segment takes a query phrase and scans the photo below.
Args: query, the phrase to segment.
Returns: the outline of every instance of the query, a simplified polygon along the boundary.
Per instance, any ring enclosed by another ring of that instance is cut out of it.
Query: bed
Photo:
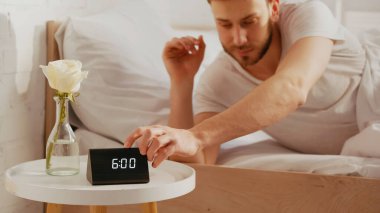
[[[261,133],[253,135],[255,142],[250,144],[245,143],[250,137],[241,140],[235,143],[230,143],[225,146],[218,161],[219,165],[208,165],[190,164],[196,171],[197,175],[196,179],[197,185],[195,190],[191,193],[182,197],[157,203],[160,212],[244,212],[380,212],[380,179],[379,170],[380,160],[355,157],[333,156],[304,156],[282,147],[277,144],[269,137]],[[115,136],[95,132],[91,130],[91,125],[87,125],[87,128],[81,128],[88,118],[81,119],[72,122],[79,127],[76,133],[85,139],[82,145],[88,148],[111,147],[122,147],[120,143],[114,141],[120,141],[123,135]],[[54,21],[48,21],[47,26],[47,62],[59,59],[63,48],[55,34],[62,24]],[[55,114],[55,105],[52,98],[54,94],[46,83],[45,106],[45,140],[52,127]],[[58,212],[80,212],[87,211],[83,206],[65,206],[54,204],[47,204],[48,208],[54,209]],[[129,206],[112,206],[108,208],[108,212],[140,212],[138,204]],[[245,157],[253,153],[246,150],[256,150],[255,159]],[[286,169],[282,167],[284,161],[288,161]],[[93,207],[92,212],[102,211]],[[85,141],[91,141],[91,145],[85,145]],[[297,165],[297,162],[303,162],[302,166]],[[247,164],[253,167],[247,169]],[[149,122],[160,120],[157,118]],[[136,122],[133,126],[140,126]],[[86,150],[82,146],[81,150]],[[243,142],[245,146],[241,146]]]

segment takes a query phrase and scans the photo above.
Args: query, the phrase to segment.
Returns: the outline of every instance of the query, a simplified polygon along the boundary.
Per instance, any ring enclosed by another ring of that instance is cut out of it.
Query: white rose
[[[48,80],[50,87],[59,91],[60,92],[69,93],[73,93],[79,91],[81,81],[87,77],[88,71],[81,71],[82,65],[80,61],[72,60],[58,60],[56,61],[49,62],[47,66],[40,65],[44,74]]]

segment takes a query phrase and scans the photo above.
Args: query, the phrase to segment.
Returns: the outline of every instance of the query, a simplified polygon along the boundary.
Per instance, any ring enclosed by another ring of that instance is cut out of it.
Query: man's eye
[[[242,23],[243,26],[247,26],[253,23],[252,21],[245,21]]]
[[[232,26],[232,24],[230,23],[219,23],[220,26],[224,28],[231,28]]]
[[[249,19],[242,22],[242,25],[245,26],[246,26],[257,23],[257,19],[255,18],[253,19]]]

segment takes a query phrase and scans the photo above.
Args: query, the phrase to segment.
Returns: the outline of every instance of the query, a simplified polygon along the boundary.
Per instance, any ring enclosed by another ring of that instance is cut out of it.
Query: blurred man
[[[321,1],[310,1],[294,4],[280,4],[279,0],[209,0],[215,20],[219,37],[224,50],[207,69],[202,76],[195,93],[194,108],[192,99],[194,78],[204,57],[205,45],[202,37],[189,37],[175,38],[167,43],[163,53],[163,59],[171,80],[171,112],[168,126],[150,126],[137,128],[126,140],[125,146],[130,147],[136,139],[141,138],[139,145],[140,152],[147,155],[154,167],[170,156],[175,160],[204,163],[215,163],[221,144],[230,140],[262,129],[284,146],[305,153],[339,154],[345,142],[350,138],[359,133],[359,128],[367,127],[369,120],[357,120],[357,96],[363,76],[370,71],[364,49],[358,39],[337,22],[327,7]]]

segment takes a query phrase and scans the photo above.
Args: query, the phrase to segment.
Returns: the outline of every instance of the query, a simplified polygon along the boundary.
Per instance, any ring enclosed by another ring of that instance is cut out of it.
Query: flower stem
[[[50,169],[51,165],[51,157],[54,146],[58,139],[58,136],[66,117],[66,113],[65,100],[69,95],[68,93],[63,93],[57,92],[57,95],[60,108],[60,112],[57,126],[56,131],[54,134],[53,143],[49,143],[48,141],[48,146],[46,158],[46,169]]]

